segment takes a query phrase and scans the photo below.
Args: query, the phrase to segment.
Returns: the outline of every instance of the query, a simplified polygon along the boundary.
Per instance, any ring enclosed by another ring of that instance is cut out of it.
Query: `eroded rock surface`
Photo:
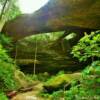
[[[64,33],[47,33],[49,34],[44,34],[36,35],[20,41],[17,45],[16,47],[17,47],[15,52],[16,58],[16,63],[22,67],[20,67],[24,72],[33,73],[34,71],[34,62],[36,67],[36,69],[35,67],[36,73],[42,72],[46,72],[55,73],[59,71],[60,70],[70,71],[74,71],[79,70],[83,68],[83,64],[78,62],[77,60],[73,59],[70,53],[71,53],[72,46],[76,44],[74,43],[77,43],[78,40],[77,40],[69,35],[70,36],[67,36],[61,40],[58,38]],[[77,35],[76,38],[78,39]],[[68,39],[69,38],[71,39]]]
[[[2,32],[6,33],[11,36],[12,36],[14,40],[17,40],[23,37],[34,34],[39,33],[44,33],[52,31],[70,30],[74,31],[75,30],[79,30],[86,31],[88,29],[92,30],[93,29],[100,29],[100,0],[50,0],[46,5],[36,12],[32,14],[28,15],[29,14],[23,15],[22,15],[13,20],[8,22],[5,24],[3,29]]]

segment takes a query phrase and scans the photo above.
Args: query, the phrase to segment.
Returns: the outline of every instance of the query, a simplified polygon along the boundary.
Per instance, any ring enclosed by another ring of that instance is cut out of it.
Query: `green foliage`
[[[99,100],[100,98],[99,93],[100,95],[100,88],[99,90],[100,82],[100,61],[96,61],[94,62],[90,65],[86,67],[87,68],[83,70],[82,75],[82,79],[79,81],[82,83],[76,86],[73,86],[70,90],[65,92],[65,100],[73,100],[71,99],[78,100],[83,100],[81,99],[90,100]]]
[[[38,76],[37,75],[27,74],[26,76],[28,80],[31,80],[38,81]]]
[[[46,72],[42,73],[39,73],[35,75],[31,74],[28,74],[26,75],[28,79],[36,81],[40,81],[43,82],[48,81],[46,80],[50,77],[48,73]]]
[[[81,39],[80,39],[79,43],[75,46],[73,47],[72,54],[75,56],[73,57],[77,57],[79,60],[80,61],[85,61],[89,58],[98,57],[100,57],[100,31],[96,32],[92,32],[91,35],[86,35]]]
[[[99,95],[100,93],[99,87],[100,83],[100,61],[94,61],[91,65],[87,66],[87,67],[84,71],[83,69],[82,78],[82,82],[83,86],[87,86],[86,90],[89,91],[90,91],[90,90],[94,92],[94,94],[95,94]]]
[[[98,60],[96,61],[94,61],[91,65],[87,66],[87,67],[84,71],[83,69],[83,74],[86,75],[97,75],[95,76],[100,75],[100,61]]]
[[[33,35],[25,38],[26,41],[32,42],[37,40],[38,42],[41,41],[47,41],[45,42],[53,41],[57,40],[60,36],[62,36],[64,31],[58,31],[60,32],[55,32],[42,34]]]
[[[2,44],[4,48],[8,49],[5,51],[8,52],[12,50],[13,48],[12,39],[11,38],[6,36],[6,35],[3,34],[5,33],[0,33],[0,44]]]
[[[51,77],[49,75],[48,72],[45,72],[43,73],[39,73],[37,76],[38,80],[43,82],[48,81],[46,80]]]
[[[7,55],[7,51],[3,48],[1,44],[0,45],[0,61],[8,62],[8,63],[12,62],[12,59]]]
[[[45,100],[60,100],[64,98],[64,94],[66,86],[68,86],[68,88],[70,88],[71,82],[75,81],[76,80],[80,79],[80,75],[76,73],[72,74],[65,74],[64,71],[60,71],[57,75],[53,76],[50,78],[45,82],[44,83],[43,87],[44,85],[44,91],[41,92],[40,95],[41,96],[45,98],[49,98]],[[75,85],[75,82],[74,83]]]
[[[73,47],[72,54],[74,54],[74,57],[76,57],[81,61],[85,61],[89,58],[97,57],[98,59],[97,61],[93,61],[91,65],[89,65],[84,69],[82,73],[82,77],[80,81],[82,83],[76,86],[74,86],[68,91],[66,91],[65,96],[65,100],[74,100],[72,99],[77,100],[100,100],[100,59],[99,61],[100,57],[100,31],[96,31],[98,32],[93,32],[89,35],[84,36],[79,42],[77,45]]]
[[[0,100],[8,100],[8,99],[4,93],[2,92],[0,92]]]
[[[95,93],[93,89],[88,89],[88,92],[85,88],[81,87],[76,87],[78,86],[74,87],[76,86],[73,87],[68,91],[65,92],[65,95],[64,100],[100,100],[100,96]]]
[[[58,90],[60,91],[56,91],[51,94],[47,93],[42,93],[42,92],[38,95],[44,98],[44,100],[62,100],[60,99],[63,98],[64,94],[63,90]],[[47,98],[48,98],[49,99],[47,99]]]
[[[11,45],[12,40],[11,39],[11,38],[4,35],[4,33],[0,33],[0,44],[4,45],[2,46],[7,45]]]
[[[15,18],[21,14],[21,12],[18,6],[17,0],[13,0],[13,3],[8,12],[6,15],[8,18],[8,20],[11,20]]]
[[[0,47],[0,85],[1,83],[0,87],[1,89],[5,88],[6,89],[11,89],[15,88],[14,76],[14,72],[15,68],[13,62],[12,64],[13,60],[7,55],[6,51],[2,46],[1,44]]]
[[[0,12],[1,16],[0,14],[1,17],[0,21],[6,21],[14,19],[15,17],[21,14],[21,12],[18,6],[18,0],[7,0],[7,3],[6,0],[0,0],[0,8],[1,6]],[[3,6],[6,5],[5,7]],[[5,5],[5,3],[6,3],[6,4]],[[4,7],[4,8],[3,9],[3,7]]]
[[[50,96],[51,100],[61,100],[62,97],[63,99],[64,93],[62,90],[58,90],[60,91],[52,92],[54,93]]]
[[[54,89],[58,86],[60,86],[62,85],[62,88],[58,89],[58,91],[51,93],[52,94],[46,93],[41,93],[41,95],[49,100],[63,100],[61,99],[68,100],[100,100],[100,59],[100,31],[96,31],[98,32],[93,32],[89,35],[85,35],[84,37],[80,39],[79,43],[75,46],[73,47],[72,54],[80,60],[78,61],[87,61],[90,57],[93,61],[94,57],[96,58],[95,61],[94,61],[83,70],[81,74],[81,78],[77,77],[78,81],[78,82],[75,80],[73,80],[73,76],[74,78],[78,75],[73,74],[71,77],[68,73],[66,76],[63,71],[59,72],[56,76],[53,76],[47,80],[43,85],[50,89]],[[70,90],[65,90],[64,87],[64,85],[70,82],[71,82],[71,86]],[[60,84],[64,82],[66,82],[65,84]],[[63,90],[60,91],[60,89],[61,89]]]
[[[8,50],[4,49],[2,44],[4,43],[2,39],[0,42],[0,89],[1,91],[5,91],[8,90],[6,89],[11,90],[16,88],[16,84],[14,78],[14,72],[16,68],[15,69],[15,65],[13,59],[8,56],[7,51]]]
[[[74,80],[76,80],[80,79],[80,74],[76,73],[72,74],[65,74],[64,71],[60,71],[57,75],[53,76],[47,80],[44,84],[44,85],[49,87],[50,86],[54,87],[58,87],[64,85],[68,83],[70,83]],[[63,87],[64,87],[65,86],[63,86]]]
[[[67,77],[67,79],[65,74],[61,74],[59,75],[53,76],[44,83],[44,86],[50,87],[54,87],[54,88],[62,86],[68,82],[66,81],[70,81],[70,77]]]
[[[3,5],[4,5],[5,1],[6,0],[0,0],[0,4]]]
[[[0,60],[0,89],[4,90],[9,89],[11,90],[15,88],[14,74],[14,65]]]
[[[50,94],[48,93],[41,92],[37,95],[46,99],[43,100],[45,100],[50,97]]]

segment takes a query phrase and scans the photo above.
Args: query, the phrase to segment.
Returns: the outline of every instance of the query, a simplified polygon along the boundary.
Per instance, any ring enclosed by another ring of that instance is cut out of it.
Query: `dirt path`
[[[43,100],[43,98],[37,97],[37,95],[39,92],[40,91],[43,89],[42,84],[43,83],[41,83],[37,84],[37,85],[33,87],[33,90],[28,92],[22,93],[17,94],[16,96],[11,99],[12,100]]]

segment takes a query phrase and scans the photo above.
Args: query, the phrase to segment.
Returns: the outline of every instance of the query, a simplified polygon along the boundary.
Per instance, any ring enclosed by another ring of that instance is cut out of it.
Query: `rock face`
[[[34,62],[36,65],[36,73],[43,72],[57,73],[57,72],[61,70],[70,71],[74,71],[82,69],[83,67],[82,63],[80,63],[76,60],[72,58],[70,54],[72,46],[73,45],[75,44],[75,40],[73,38],[68,40],[67,41],[68,36],[62,40],[58,41],[58,39],[61,35],[62,37],[63,32],[59,34],[57,33],[42,34],[34,35],[33,36],[28,38],[21,41],[17,44],[16,55],[16,63],[20,66],[21,70],[25,72],[32,73],[34,72]]]
[[[32,14],[28,15],[29,14],[23,15],[22,15],[13,20],[6,23],[3,28],[2,32],[3,32],[13,37],[15,41],[23,37],[37,33],[44,33],[52,31],[70,30],[74,31],[75,30],[79,30],[86,31],[88,29],[100,29],[100,0],[50,0],[46,5],[36,12]]]

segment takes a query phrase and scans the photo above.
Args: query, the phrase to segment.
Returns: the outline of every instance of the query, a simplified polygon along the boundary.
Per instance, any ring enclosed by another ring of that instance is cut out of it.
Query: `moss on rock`
[[[79,80],[81,75],[79,74],[81,73],[75,73],[73,74],[62,74],[51,77],[48,81],[44,83],[44,88],[47,92],[52,93],[54,91],[58,91],[56,90],[63,89],[64,90],[65,85],[66,87],[66,89],[70,89],[71,85],[71,82],[75,80],[78,81]]]

